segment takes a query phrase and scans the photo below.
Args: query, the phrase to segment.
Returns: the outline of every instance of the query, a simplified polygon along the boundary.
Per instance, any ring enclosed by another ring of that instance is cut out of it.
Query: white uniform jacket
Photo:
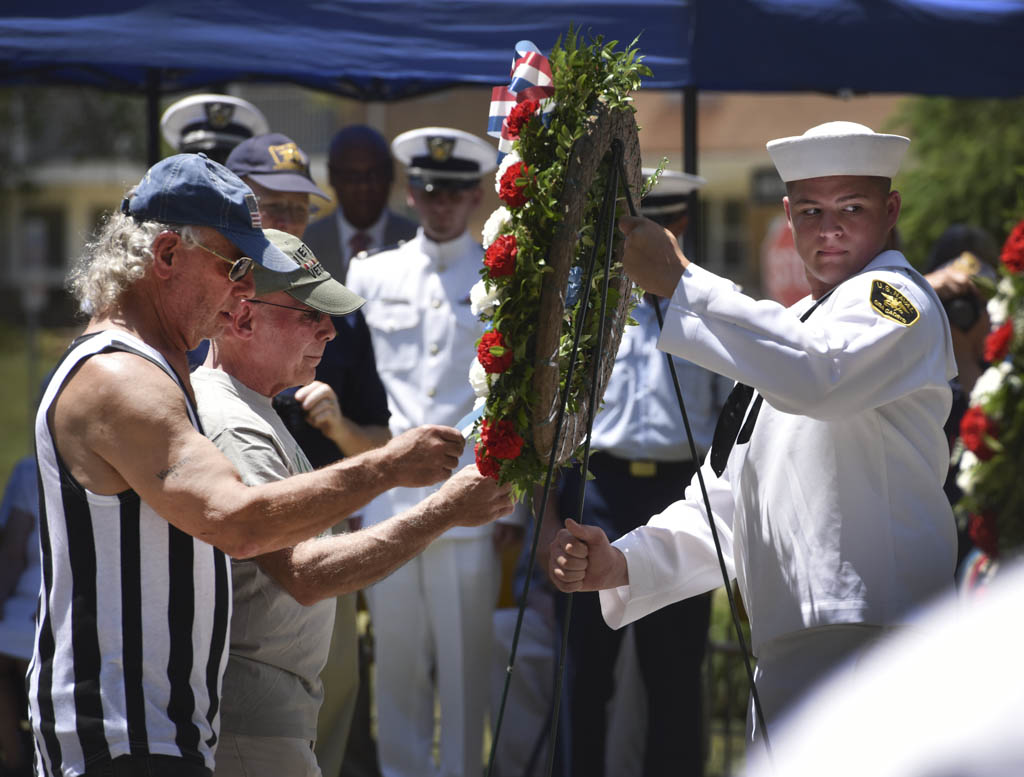
[[[935,293],[899,252],[886,251],[838,287],[804,323],[798,319],[813,304],[809,297],[788,309],[769,301],[756,301],[736,291],[731,283],[691,264],[676,288],[658,347],[754,387],[765,398],[750,442],[734,445],[721,478],[716,477],[706,460],[702,470],[730,574],[735,574],[750,616],[753,646],[800,629],[835,623],[895,624],[925,600],[952,587],[956,539],[951,510],[942,490],[950,456],[942,428],[952,403],[948,381],[956,372],[948,324]],[[696,475],[682,500],[614,544],[626,555],[630,585],[600,593],[607,623],[617,628],[665,605],[723,584]]]
[[[467,378],[476,352],[476,341],[483,332],[483,324],[470,310],[469,290],[480,279],[483,251],[467,232],[454,240],[439,244],[427,238],[421,228],[412,240],[395,249],[353,259],[345,285],[368,300],[363,310],[372,338],[378,372],[388,394],[391,432],[396,435],[423,424],[454,425],[474,408],[475,395]],[[395,488],[375,500],[365,511],[366,523],[376,523],[414,505],[440,486],[424,488]],[[494,529],[490,526],[456,527],[445,533],[445,537],[489,535]],[[474,462],[473,447],[468,444],[459,467]]]

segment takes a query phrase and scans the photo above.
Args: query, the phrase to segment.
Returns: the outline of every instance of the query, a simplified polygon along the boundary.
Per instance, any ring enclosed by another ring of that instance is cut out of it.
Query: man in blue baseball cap
[[[219,735],[221,682],[225,664],[232,593],[228,556],[246,558],[291,546],[328,528],[393,484],[380,476],[381,457],[371,454],[267,485],[247,487],[230,461],[201,433],[187,367],[186,350],[224,330],[244,299],[254,295],[253,262],[275,271],[295,270],[296,262],[265,238],[252,192],[236,175],[201,154],[170,157],[153,166],[102,228],[72,272],[68,284],[92,319],[61,360],[45,389],[36,420],[36,447],[41,489],[40,541],[43,584],[35,648],[27,679],[38,774],[210,776]],[[437,427],[438,433],[411,450],[398,471],[401,486],[424,486],[445,478],[456,465],[464,443],[457,430]]]

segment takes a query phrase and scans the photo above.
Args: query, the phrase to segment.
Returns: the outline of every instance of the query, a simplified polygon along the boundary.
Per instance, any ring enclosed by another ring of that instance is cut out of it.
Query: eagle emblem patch
[[[904,326],[910,326],[918,320],[920,314],[914,306],[907,298],[891,285],[883,281],[874,279],[871,286],[870,301],[871,305],[879,315],[894,321]]]

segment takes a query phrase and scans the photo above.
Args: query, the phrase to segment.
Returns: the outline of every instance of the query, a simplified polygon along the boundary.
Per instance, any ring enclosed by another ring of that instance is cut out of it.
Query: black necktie
[[[755,390],[749,385],[737,383],[727,398],[715,427],[711,451],[709,457],[712,469],[720,477],[726,466],[729,456],[734,444],[745,444],[749,441],[764,398],[759,394],[747,416],[747,411]],[[821,297],[799,320],[803,323],[832,292]],[[746,423],[742,423],[746,415]]]

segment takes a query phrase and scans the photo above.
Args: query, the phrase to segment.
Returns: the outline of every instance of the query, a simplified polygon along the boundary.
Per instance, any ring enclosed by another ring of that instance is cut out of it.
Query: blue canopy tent
[[[892,92],[958,96],[1007,97],[1024,94],[1024,4],[1018,0],[585,0],[304,0],[285,3],[262,0],[149,0],[145,3],[110,0],[94,11],[67,0],[6,10],[0,20],[0,84],[77,84],[146,94],[149,160],[159,159],[159,95],[237,81],[283,81],[366,100],[396,100],[460,84],[497,85],[506,81],[514,43],[526,38],[545,51],[572,26],[626,42],[641,34],[640,47],[654,74],[645,87],[684,91],[683,163],[686,171],[697,172],[697,90],[752,91]],[[687,251],[699,245],[699,220],[687,234]]]
[[[1024,94],[1024,5],[1016,0],[592,0],[586,2],[558,0],[302,0],[286,3],[257,0],[107,2],[98,11],[64,0],[6,10],[0,21],[0,84],[79,84],[149,94],[151,157],[157,148],[157,96],[238,80],[285,81],[367,100],[394,100],[459,84],[495,85],[505,80],[514,42],[530,38],[544,51],[572,24],[625,42],[642,33],[640,45],[654,74],[647,88],[687,90],[687,162],[695,162],[695,90],[768,91],[864,91],[1000,97]]]

